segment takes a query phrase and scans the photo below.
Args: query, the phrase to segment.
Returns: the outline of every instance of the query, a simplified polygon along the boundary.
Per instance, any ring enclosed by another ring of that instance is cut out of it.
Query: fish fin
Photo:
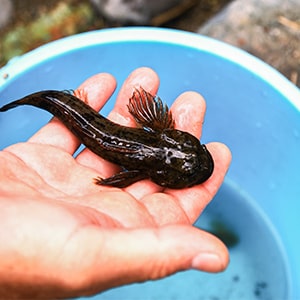
[[[65,89],[61,91],[66,94],[74,95],[74,90],[72,89]]]
[[[150,131],[162,131],[167,128],[172,129],[174,128],[174,120],[170,111],[167,105],[163,103],[161,99],[157,96],[154,96],[147,92],[141,87],[139,89],[135,89],[132,96],[129,100],[128,109],[130,113],[134,118],[136,122],[146,129]]]
[[[110,177],[106,178],[102,178],[100,177],[94,178],[95,184],[100,185],[107,186],[111,186],[115,187],[122,188],[126,187],[140,180],[148,178],[148,176],[143,172],[139,170],[131,170],[129,171],[122,171]]]

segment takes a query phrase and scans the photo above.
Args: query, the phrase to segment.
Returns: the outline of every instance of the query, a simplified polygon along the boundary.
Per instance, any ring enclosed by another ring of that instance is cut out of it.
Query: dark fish
[[[189,133],[174,129],[174,123],[171,113],[166,105],[164,105],[159,97],[155,97],[141,88],[135,90],[129,100],[128,109],[141,128],[132,128],[116,124],[102,116],[88,105],[70,93],[52,90],[37,92],[3,106],[0,111],[3,112],[20,105],[32,105],[43,109],[53,114],[90,150],[107,160],[123,167],[123,171],[105,179],[99,177],[95,179],[96,184],[119,187],[125,187],[139,180],[147,178],[164,187],[178,189],[192,186],[206,181],[212,173],[214,166],[213,159],[205,145],[200,144],[199,140]]]

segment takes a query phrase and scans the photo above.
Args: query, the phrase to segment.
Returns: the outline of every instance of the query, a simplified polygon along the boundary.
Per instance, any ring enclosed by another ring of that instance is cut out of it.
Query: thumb
[[[85,282],[82,282],[81,291],[88,287],[84,292],[89,293],[98,292],[112,287],[135,282],[140,282],[151,279],[158,279],[174,273],[181,270],[196,269],[208,272],[217,272],[222,271],[227,267],[229,260],[229,255],[226,247],[219,239],[208,233],[194,227],[185,225],[171,225],[152,229],[147,228],[143,229],[123,229],[103,230],[89,233],[89,241],[80,241],[81,247],[88,244],[88,253],[81,252],[85,257],[76,257],[77,262],[84,260],[85,274],[81,278],[85,277]],[[88,262],[91,257],[92,261]]]

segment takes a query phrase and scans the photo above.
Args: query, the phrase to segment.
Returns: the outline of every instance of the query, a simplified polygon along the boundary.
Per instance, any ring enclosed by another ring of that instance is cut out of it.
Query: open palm
[[[207,145],[215,161],[215,169],[213,175],[204,184],[181,190],[164,189],[148,180],[143,180],[123,189],[94,185],[93,178],[100,176],[105,178],[115,173],[119,168],[85,149],[74,159],[73,155],[79,145],[78,141],[57,119],[53,119],[27,142],[13,145],[0,152],[0,293],[0,298],[59,298],[93,294],[118,285],[163,277],[177,271],[192,268],[210,272],[222,271],[228,265],[228,254],[224,245],[213,236],[191,226],[219,188],[222,182],[230,161],[230,152],[223,144],[211,143]],[[115,107],[108,118],[127,126],[134,126],[134,122],[127,110],[127,99],[131,96],[133,88],[140,85],[150,92],[156,94],[159,82],[157,75],[150,69],[139,68],[132,73],[121,88]],[[171,108],[177,128],[191,133],[200,138],[205,109],[205,102],[199,94],[188,92],[180,95]],[[113,93],[116,84],[114,78],[108,74],[98,74],[87,80],[80,88],[87,96],[88,103],[98,111]]]

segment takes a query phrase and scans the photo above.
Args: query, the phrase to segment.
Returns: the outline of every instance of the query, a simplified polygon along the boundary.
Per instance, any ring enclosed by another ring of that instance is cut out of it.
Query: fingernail
[[[192,265],[190,266],[194,269],[196,269],[209,272],[217,272],[222,271],[226,267],[222,260],[221,260],[219,256],[213,253],[199,253],[192,261]]]

